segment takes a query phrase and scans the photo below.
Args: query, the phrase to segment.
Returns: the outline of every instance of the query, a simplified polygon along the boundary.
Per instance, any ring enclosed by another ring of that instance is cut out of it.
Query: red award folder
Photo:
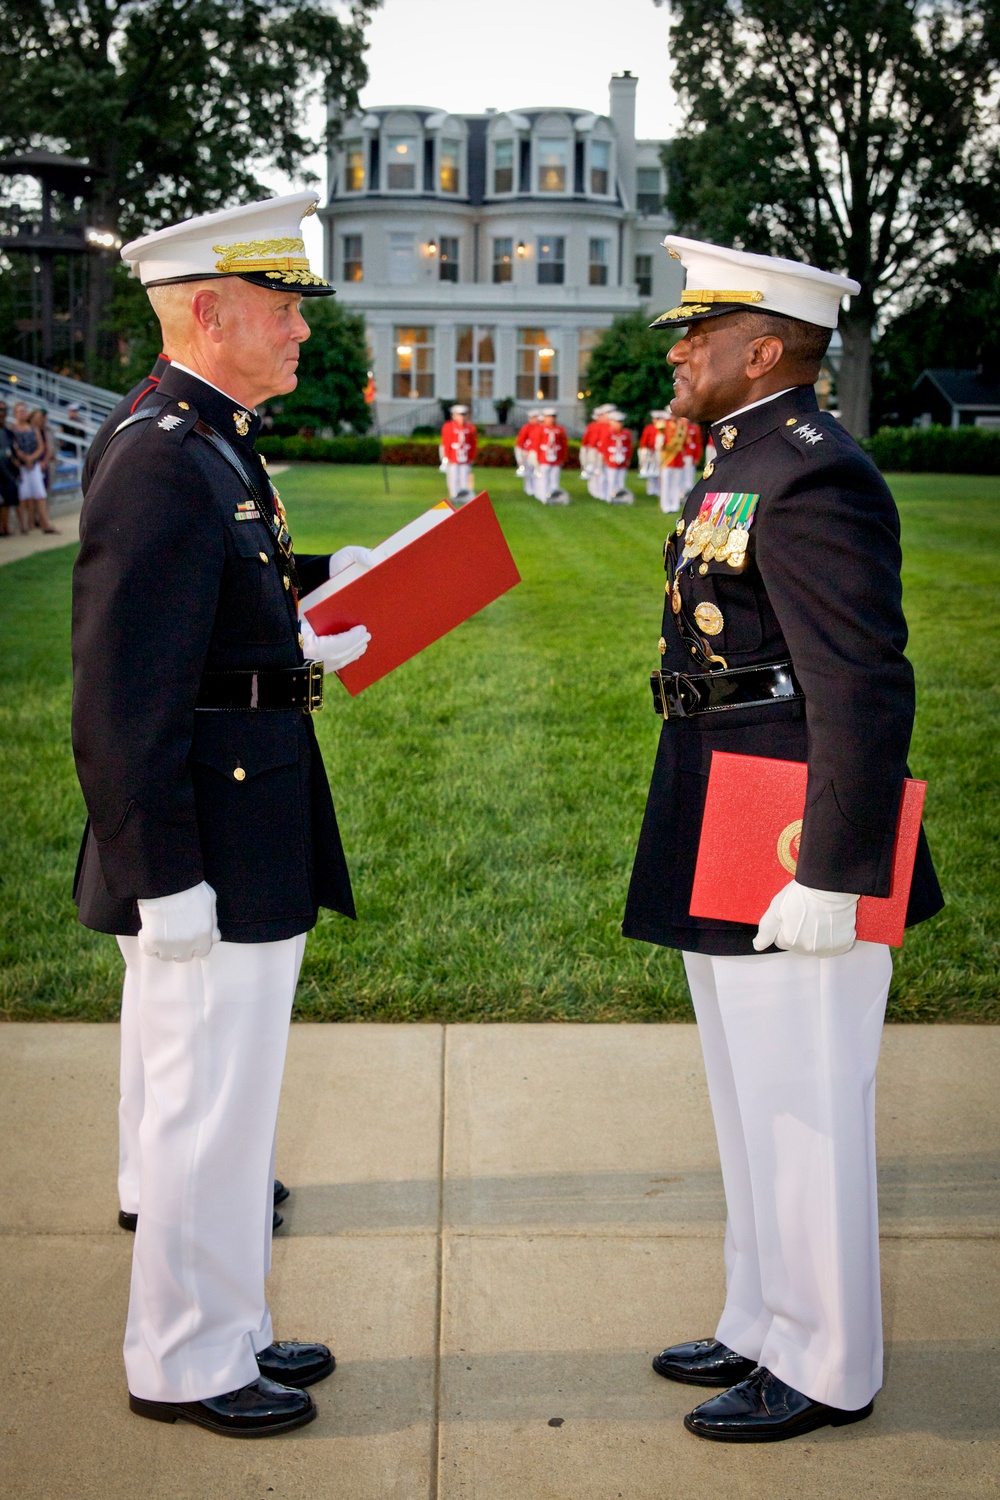
[[[354,564],[303,598],[301,608],[317,635],[339,633],[363,623],[372,635],[365,655],[336,673],[353,697],[395,669],[517,584],[521,579],[486,491],[456,510],[446,501],[433,508],[373,551],[382,559],[367,572]]]
[[[757,925],[776,893],[795,875],[807,786],[806,763],[713,751],[690,907],[691,915]],[[889,897],[860,897],[856,927],[858,940],[901,946],[927,782],[906,779],[899,814]]]

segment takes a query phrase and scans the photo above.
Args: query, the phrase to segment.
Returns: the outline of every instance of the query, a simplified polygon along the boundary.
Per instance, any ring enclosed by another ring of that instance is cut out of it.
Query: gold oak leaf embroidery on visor
[[[303,239],[288,237],[212,246],[219,258],[215,269],[220,273],[305,272],[311,277]]]

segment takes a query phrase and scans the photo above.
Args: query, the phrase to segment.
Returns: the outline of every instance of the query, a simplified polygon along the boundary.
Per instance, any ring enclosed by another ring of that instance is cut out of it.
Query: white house
[[[439,397],[467,401],[477,422],[495,422],[494,400],[511,396],[518,412],[537,401],[555,405],[571,431],[582,428],[590,349],[616,316],[642,308],[653,314],[679,301],[683,272],[658,246],[670,224],[662,209],[664,186],[659,141],[635,139],[635,77],[628,72],[611,77],[608,116],[555,107],[457,116],[418,106],[372,109],[348,120],[330,157],[328,202],[319,212],[324,224],[326,271],[344,305],[366,316],[382,430],[402,431],[439,420]]]

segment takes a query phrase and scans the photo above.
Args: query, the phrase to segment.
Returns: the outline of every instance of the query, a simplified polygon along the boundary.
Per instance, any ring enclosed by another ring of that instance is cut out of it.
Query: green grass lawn
[[[511,470],[482,471],[523,576],[520,587],[354,701],[333,681],[317,723],[355,883],[360,920],[355,924],[325,912],[309,942],[296,1013],[312,1019],[648,1020],[690,1018],[679,956],[620,937],[621,913],[658,733],[646,684],[660,630],[664,522],[651,500],[623,510],[591,502],[571,475],[572,507],[548,510],[524,498]],[[1000,955],[997,940],[998,585],[1000,581],[1000,484],[997,479],[907,475],[891,480],[903,513],[906,597],[919,699],[911,768],[929,782],[926,824],[949,904],[943,914],[910,933],[897,959],[890,1013],[897,1019],[1000,1020]],[[69,599],[74,548],[67,548],[0,569],[0,904],[0,1013],[12,1018],[115,1017],[121,966],[115,942],[79,927],[69,895],[83,814],[70,751]],[[300,552],[377,541],[442,496],[437,470],[390,469],[388,495],[379,469],[300,466],[279,480]]]

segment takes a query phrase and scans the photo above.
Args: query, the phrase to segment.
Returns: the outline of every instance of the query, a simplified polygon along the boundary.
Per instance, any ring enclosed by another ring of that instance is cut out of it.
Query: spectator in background
[[[36,411],[29,416],[25,402],[17,402],[14,411],[13,441],[19,467],[18,490],[19,501],[18,512],[20,528],[23,534],[30,530],[39,506],[44,517],[43,529],[50,532],[56,531],[47,520],[44,462],[47,456],[47,442],[42,426],[43,414]]]
[[[46,532],[58,534],[58,529],[52,526],[48,513],[47,496],[51,491],[57,465],[57,446],[53,429],[45,409],[38,409],[32,413],[29,419],[33,425],[37,424],[45,444],[45,456],[42,463],[46,496],[36,502],[36,511],[35,524],[41,527]]]
[[[0,401],[0,536],[10,535],[12,530],[12,512],[16,511],[19,503],[17,459],[14,450],[13,435],[7,425],[7,404]]]

